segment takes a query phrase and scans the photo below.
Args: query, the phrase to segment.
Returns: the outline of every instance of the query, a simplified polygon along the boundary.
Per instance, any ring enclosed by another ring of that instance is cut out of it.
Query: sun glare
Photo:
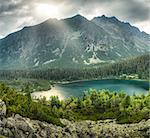
[[[46,4],[38,4],[36,7],[36,14],[41,17],[44,18],[58,18],[59,16],[59,10],[57,6]]]

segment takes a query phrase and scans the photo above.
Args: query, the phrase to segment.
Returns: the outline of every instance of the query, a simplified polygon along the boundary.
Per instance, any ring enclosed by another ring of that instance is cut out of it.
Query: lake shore
[[[101,78],[96,78],[94,79],[83,79],[79,80],[67,81],[63,81],[55,82],[54,85],[55,87],[55,84],[70,84],[80,82],[90,81],[101,80],[114,80],[112,79],[121,80],[129,80],[133,81],[131,80],[135,81],[133,80],[138,81],[143,81],[150,82],[149,80],[139,79],[129,79],[115,78],[105,78],[99,79]]]
[[[63,95],[54,87],[49,90],[45,91],[39,91],[31,93],[32,98],[36,99],[40,99],[44,97],[47,99],[45,100],[50,100],[48,99],[52,96],[58,96],[60,100],[64,100],[65,99],[64,95]]]
[[[93,80],[83,80],[71,81],[60,83],[56,83],[50,90],[42,91],[37,91],[32,93],[32,97],[36,98],[34,99],[39,98],[46,97],[47,101],[51,96],[58,96],[60,100],[63,100],[67,98],[72,96],[75,97],[79,97],[92,88],[93,88],[97,90],[108,90],[111,92],[123,92],[129,95],[131,95],[138,94],[136,95],[144,94],[148,93],[149,89],[148,83],[143,80],[133,80],[115,79],[106,79],[98,80],[100,79],[95,79]]]

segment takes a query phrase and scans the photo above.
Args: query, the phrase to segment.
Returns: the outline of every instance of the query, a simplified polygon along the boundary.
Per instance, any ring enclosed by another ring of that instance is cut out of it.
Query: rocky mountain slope
[[[96,17],[89,21],[84,17],[80,15],[75,16],[70,18],[60,20],[54,19],[50,19],[40,24],[33,26],[29,27],[25,27],[21,30],[10,35],[0,40],[0,69],[21,68],[31,68],[64,67],[79,67],[84,66],[95,65],[103,63],[114,62],[122,59],[140,55],[150,52],[150,35],[143,32],[140,32],[138,28],[132,26],[128,23],[121,22],[117,18],[113,17],[104,17],[106,16]]]
[[[4,102],[0,100],[0,137],[5,138],[5,137],[14,138],[92,138],[101,137],[118,138],[116,137],[123,138],[132,138],[130,137],[137,138],[148,138],[150,134],[150,120],[144,121],[144,120],[139,123],[133,124],[126,124],[120,125],[122,124],[116,124],[115,120],[100,120],[96,122],[94,121],[88,121],[72,122],[61,118],[61,122],[65,125],[65,127],[55,126],[57,125],[50,124],[36,120],[32,120],[28,118],[25,118],[17,114],[10,117],[6,117],[6,106]]]

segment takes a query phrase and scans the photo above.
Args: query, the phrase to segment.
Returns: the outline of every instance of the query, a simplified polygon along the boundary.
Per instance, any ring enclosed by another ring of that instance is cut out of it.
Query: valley
[[[121,21],[115,17],[98,16],[90,20],[79,14],[75,16],[63,19],[49,19],[39,24],[32,26],[27,26],[20,30],[0,39],[0,117],[1,121],[0,132],[0,136],[13,137],[18,138],[22,137],[29,138],[27,137],[43,138],[56,137],[60,138],[64,137],[68,138],[73,137],[85,138],[98,137],[144,137],[148,137],[150,133],[150,129],[148,125],[150,117],[150,60],[150,35],[141,31],[136,27],[132,26],[130,23]],[[79,126],[83,127],[79,131]]]

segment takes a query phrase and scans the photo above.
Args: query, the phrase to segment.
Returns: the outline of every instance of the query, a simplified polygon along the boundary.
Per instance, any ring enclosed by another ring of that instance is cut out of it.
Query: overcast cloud
[[[76,14],[80,14],[84,16],[89,19],[91,19],[96,16],[106,15],[107,16],[116,16],[119,20],[127,22],[129,22],[133,25],[138,27],[141,31],[144,31],[150,34],[150,0],[0,0],[0,38],[1,38],[11,33],[24,27],[25,26],[33,25],[41,22],[49,18],[59,18],[57,19],[66,18],[72,16]],[[38,12],[36,8],[41,8],[43,4],[46,5],[52,5],[51,9],[49,9],[47,13],[45,8],[41,9],[37,9],[39,10]],[[57,13],[52,11],[56,8],[54,7],[58,8],[58,9]],[[53,12],[50,15],[49,12]]]

